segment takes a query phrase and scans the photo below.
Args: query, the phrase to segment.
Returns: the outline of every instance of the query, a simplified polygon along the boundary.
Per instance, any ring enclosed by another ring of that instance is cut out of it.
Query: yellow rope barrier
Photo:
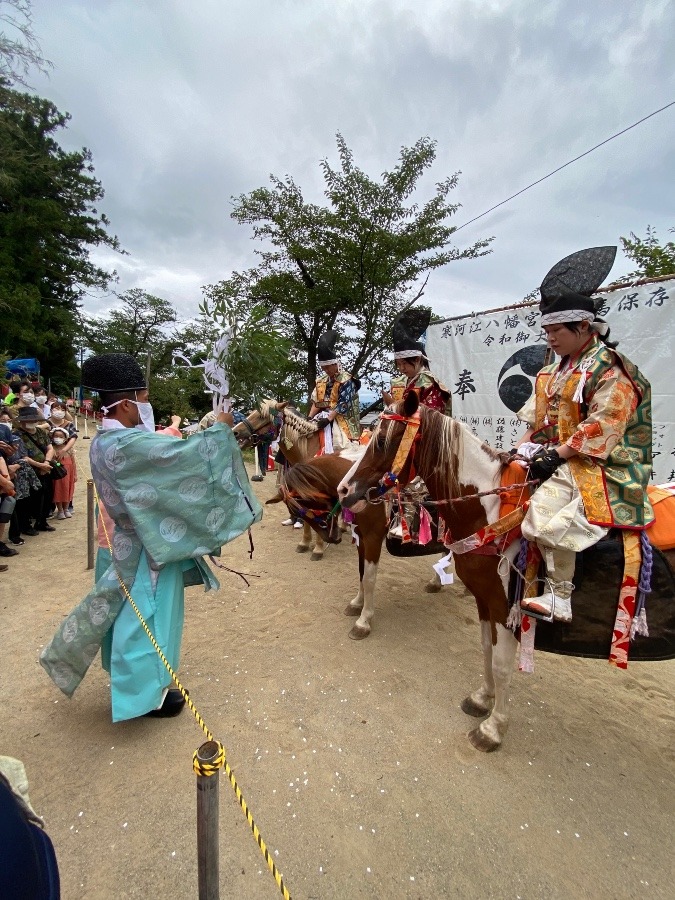
[[[282,875],[271,856],[254,820],[251,812],[243,796],[240,788],[226,758],[226,752],[221,742],[217,741],[218,751],[215,761],[206,763],[198,759],[198,749],[193,756],[193,771],[198,775],[209,776],[217,774],[218,770],[223,767],[257,843],[274,878],[285,900],[291,900],[291,896],[286,886]],[[214,740],[212,732],[208,729],[203,719],[163,653],[115,566],[115,571],[124,594],[130,603],[153,646],[209,742]],[[102,519],[103,528],[110,553],[113,560],[113,549],[103,516]],[[94,493],[100,516],[100,504],[98,494],[94,487]]]

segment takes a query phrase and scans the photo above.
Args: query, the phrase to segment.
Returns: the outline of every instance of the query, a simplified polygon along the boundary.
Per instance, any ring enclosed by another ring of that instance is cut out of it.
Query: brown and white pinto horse
[[[336,523],[327,521],[336,506],[338,485],[351,469],[353,462],[340,456],[326,455],[291,467],[284,475],[283,497],[291,511],[305,515],[314,516],[311,527],[328,542],[340,542],[340,529],[335,527]],[[357,542],[359,566],[359,590],[344,611],[345,615],[358,617],[348,636],[355,640],[363,639],[370,634],[375,607],[375,587],[382,546],[388,525],[385,504],[368,504],[354,516],[354,532]]]
[[[442,514],[455,542],[467,537],[498,518],[500,505],[497,495],[477,498],[471,496],[498,486],[501,467],[500,457],[459,422],[418,404],[417,394],[411,393],[396,408],[399,414],[392,419],[383,418],[362,460],[355,464],[338,488],[342,506],[356,513],[367,505],[365,500],[391,469],[406,428],[406,420],[419,414],[419,430],[414,453],[416,471],[424,481],[432,498],[436,500],[463,497],[465,502],[444,505]],[[481,636],[484,659],[484,680],[481,687],[465,699],[461,709],[475,717],[488,716],[469,735],[473,746],[484,751],[494,750],[501,744],[508,725],[508,694],[518,643],[511,629],[506,627],[508,611],[508,572],[500,574],[498,556],[465,554],[455,556],[455,569],[458,576],[476,600],[481,628]],[[402,487],[409,477],[410,456],[408,462],[398,474]],[[516,552],[515,545],[505,552],[512,562]]]

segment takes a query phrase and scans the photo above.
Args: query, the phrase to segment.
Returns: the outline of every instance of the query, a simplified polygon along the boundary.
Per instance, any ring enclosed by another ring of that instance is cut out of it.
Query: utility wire
[[[533,182],[499,203],[455,229],[455,231],[459,231],[525,192],[575,162],[591,153],[600,147],[632,129],[643,122],[674,105],[674,100],[630,125],[586,151],[553,170],[553,171]]]

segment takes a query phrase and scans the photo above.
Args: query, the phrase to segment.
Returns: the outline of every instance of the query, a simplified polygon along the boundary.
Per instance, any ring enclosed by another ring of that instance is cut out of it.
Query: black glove
[[[564,461],[559,455],[555,449],[544,450],[543,449],[535,454],[530,463],[529,470],[529,478],[539,480],[541,483],[551,477]]]
[[[326,417],[319,418],[315,418],[314,421],[316,423],[317,427],[321,429],[326,427],[331,424],[331,420]]]

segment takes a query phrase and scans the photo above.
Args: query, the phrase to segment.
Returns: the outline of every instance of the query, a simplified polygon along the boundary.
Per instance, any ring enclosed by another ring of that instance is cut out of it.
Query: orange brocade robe
[[[642,529],[651,524],[654,517],[646,492],[652,469],[651,387],[648,381],[632,363],[615,350],[607,347],[594,335],[582,350],[567,374],[560,364],[547,366],[538,373],[536,380],[534,410],[530,401],[519,415],[533,426],[532,442],[555,445],[566,443],[580,454],[568,460],[571,472],[582,496],[586,518],[592,524],[607,527]],[[581,402],[573,398],[585,372]]]

